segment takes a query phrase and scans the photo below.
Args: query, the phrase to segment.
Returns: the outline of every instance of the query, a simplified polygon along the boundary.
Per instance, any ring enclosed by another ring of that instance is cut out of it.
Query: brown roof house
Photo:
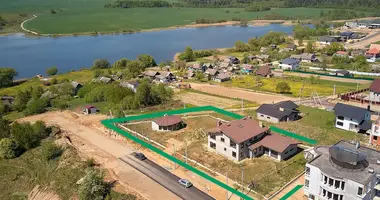
[[[157,71],[152,71],[148,70],[150,71],[144,71],[140,77],[147,77],[153,80],[156,79],[157,76],[161,74]]]
[[[205,72],[206,75],[208,75],[208,80],[215,80],[215,79],[219,73],[219,71],[215,69],[207,69]]]
[[[229,81],[231,78],[229,74],[227,73],[219,73],[214,79],[214,81],[218,82],[222,82]]]
[[[183,128],[184,124],[182,120],[181,116],[177,115],[166,115],[166,113],[163,117],[159,118],[156,119],[152,121],[152,130],[159,131],[174,131]]]
[[[240,161],[246,158],[254,158],[266,155],[280,161],[289,158],[297,152],[297,142],[292,139],[283,136],[270,133],[269,127],[264,127],[262,123],[252,119],[251,117],[245,117],[241,119],[228,122],[222,122],[218,121],[215,128],[208,130],[208,148],[227,157],[236,161]]]
[[[262,66],[256,71],[256,75],[266,77],[271,77],[273,76],[272,71],[270,66]]]
[[[370,101],[373,102],[373,101],[376,102],[380,102],[380,79],[375,79],[370,86]]]

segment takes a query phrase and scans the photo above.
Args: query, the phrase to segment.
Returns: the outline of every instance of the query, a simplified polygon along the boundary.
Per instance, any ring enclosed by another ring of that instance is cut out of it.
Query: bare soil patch
[[[368,84],[372,82],[373,81],[365,80],[351,79],[347,78],[343,78],[327,76],[319,76],[321,80],[327,80],[339,82],[360,83],[358,84]],[[286,72],[287,75],[303,77],[318,76],[316,75],[310,74],[296,73],[290,72]]]
[[[209,95],[196,93],[192,92],[183,92],[185,93],[180,93],[175,96],[175,98],[181,100],[182,102],[198,106],[205,106],[209,105],[221,108],[225,108],[232,107],[232,106],[240,104],[240,101],[234,100],[231,99],[218,97]]]

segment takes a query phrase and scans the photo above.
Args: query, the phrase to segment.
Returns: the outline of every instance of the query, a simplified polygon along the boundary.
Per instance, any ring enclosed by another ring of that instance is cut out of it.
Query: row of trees
[[[185,51],[178,55],[178,59],[184,61],[188,62],[195,61],[197,57],[198,58],[206,57],[214,55],[216,52],[217,54],[217,50],[203,50],[193,51],[193,49],[189,46],[185,48]]]
[[[144,7],[148,8],[163,7],[172,7],[172,6],[169,2],[160,0],[153,0],[155,1],[147,0],[136,1],[130,0],[118,0],[112,3],[108,3],[103,7],[108,8],[129,8]]]
[[[295,39],[301,40],[306,39],[310,39],[311,36],[319,36],[328,35],[328,26],[327,24],[323,24],[321,25],[316,25],[316,27],[315,28],[311,28],[307,26],[300,25],[296,25],[293,30],[293,35]]]
[[[287,36],[285,33],[279,32],[270,32],[259,38],[257,37],[249,39],[247,44],[241,41],[239,41],[235,42],[235,44],[232,50],[236,52],[259,51],[261,47],[267,47],[272,44],[276,45],[285,44],[288,40]]]
[[[341,8],[380,8],[380,4],[379,4],[378,0],[346,0],[348,1],[342,0],[285,0],[285,6],[290,7],[325,7],[334,8],[332,7]]]
[[[5,17],[4,19],[1,15],[0,18],[0,31],[5,25],[6,27],[7,21],[5,19]]]

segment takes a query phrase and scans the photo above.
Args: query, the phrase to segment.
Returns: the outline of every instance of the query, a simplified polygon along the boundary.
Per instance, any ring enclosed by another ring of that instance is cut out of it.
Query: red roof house
[[[152,130],[163,131],[172,131],[177,130],[183,127],[183,122],[181,116],[177,115],[164,115],[163,117],[156,119],[152,121]]]

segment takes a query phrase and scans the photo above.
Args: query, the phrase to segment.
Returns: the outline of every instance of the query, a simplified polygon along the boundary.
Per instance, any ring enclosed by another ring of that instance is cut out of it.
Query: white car
[[[179,182],[179,184],[187,188],[191,187],[192,185],[192,184],[189,180],[185,179],[181,179],[177,182]]]

